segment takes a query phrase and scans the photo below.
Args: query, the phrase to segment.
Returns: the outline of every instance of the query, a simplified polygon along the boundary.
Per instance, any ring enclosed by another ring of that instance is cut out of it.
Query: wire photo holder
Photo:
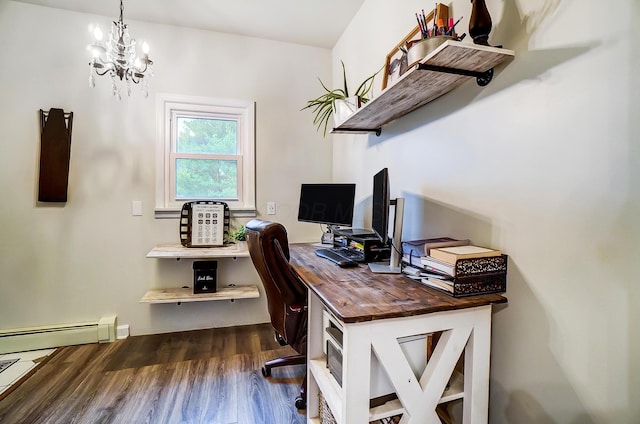
[[[180,236],[181,244],[186,247],[212,247],[223,246],[229,237],[230,212],[227,203],[218,201],[192,201],[183,204],[180,216]]]

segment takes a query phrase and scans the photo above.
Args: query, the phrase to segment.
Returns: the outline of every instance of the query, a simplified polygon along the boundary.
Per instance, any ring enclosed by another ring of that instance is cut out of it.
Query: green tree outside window
[[[238,195],[238,166],[236,160],[213,158],[209,159],[203,158],[194,159],[188,158],[176,158],[176,198],[209,198],[236,199]],[[178,134],[176,146],[176,152],[186,154],[237,155],[237,122],[229,120],[179,117],[177,121],[178,127]]]

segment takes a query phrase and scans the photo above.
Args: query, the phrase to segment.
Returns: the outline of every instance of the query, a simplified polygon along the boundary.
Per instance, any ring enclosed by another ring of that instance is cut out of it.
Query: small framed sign
[[[230,214],[228,205],[224,202],[214,201],[194,201],[185,203],[182,207],[180,219],[180,234],[181,244],[186,247],[210,247],[223,246],[229,235],[229,224]]]

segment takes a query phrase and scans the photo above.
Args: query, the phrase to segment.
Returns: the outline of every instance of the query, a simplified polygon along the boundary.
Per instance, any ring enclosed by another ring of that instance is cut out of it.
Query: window
[[[157,107],[158,133],[156,189],[156,217],[177,217],[184,202],[195,200],[217,200],[226,202],[235,216],[255,215],[255,103],[250,101],[228,100],[168,95],[158,95]]]

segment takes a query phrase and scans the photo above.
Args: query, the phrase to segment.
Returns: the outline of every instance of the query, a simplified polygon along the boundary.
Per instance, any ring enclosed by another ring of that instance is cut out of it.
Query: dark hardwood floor
[[[304,375],[304,366],[275,368],[268,379],[262,376],[260,369],[265,360],[294,353],[290,347],[282,347],[274,340],[272,327],[267,324],[134,337],[108,344],[94,344],[61,348],[29,378],[0,401],[0,423],[12,424],[25,423],[70,423],[175,424],[179,423],[200,424],[282,424],[306,422],[305,411],[298,411],[293,404]]]

